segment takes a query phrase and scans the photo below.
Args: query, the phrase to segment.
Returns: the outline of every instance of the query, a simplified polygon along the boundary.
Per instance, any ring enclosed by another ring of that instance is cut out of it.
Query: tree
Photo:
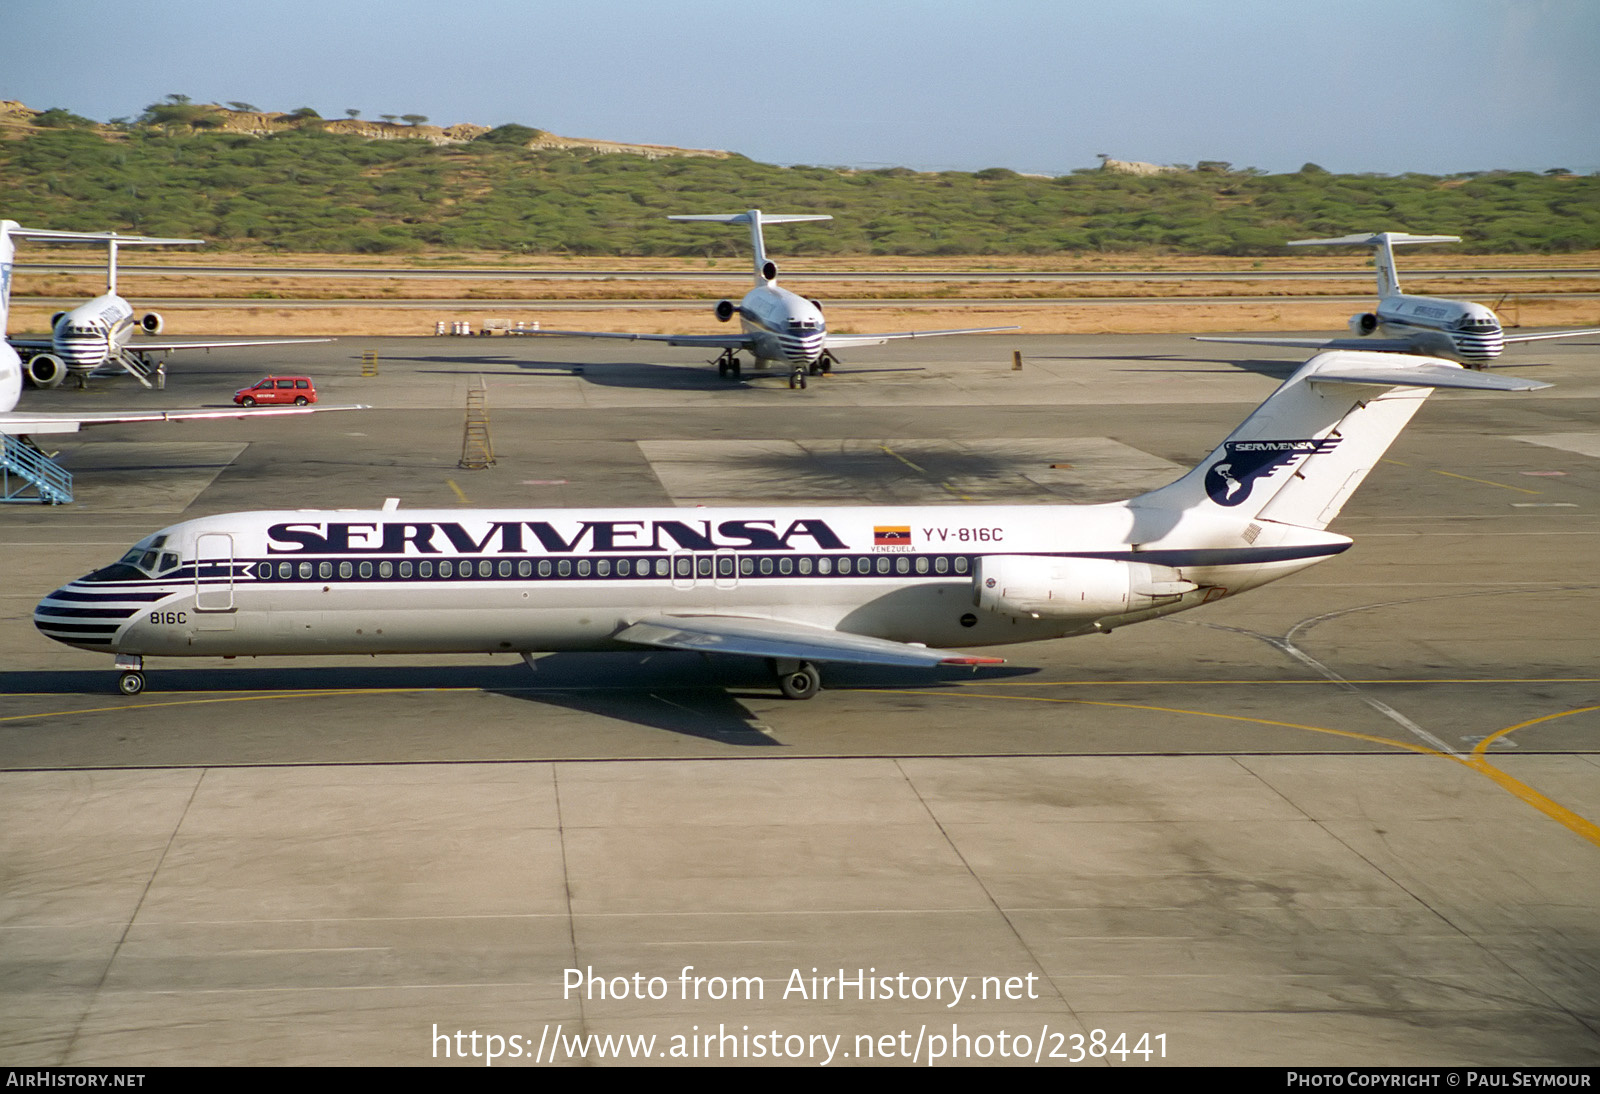
[[[344,111],[351,120],[356,120],[359,116],[361,112],[359,109],[352,108],[348,108]]]
[[[94,127],[95,123],[90,119],[60,108],[51,108],[35,116],[32,120],[34,125],[49,128],[81,129]]]
[[[260,108],[247,102],[237,101],[230,101],[226,105],[232,110],[236,112],[253,113],[263,113]]]
[[[429,120],[427,116],[418,114],[408,114],[401,116],[401,119],[414,127],[425,123]]]

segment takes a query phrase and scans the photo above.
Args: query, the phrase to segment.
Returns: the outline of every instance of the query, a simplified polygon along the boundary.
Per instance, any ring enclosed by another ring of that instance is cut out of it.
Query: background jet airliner
[[[180,245],[203,244],[204,240],[125,236],[113,232],[89,233],[22,228],[13,221],[0,221],[0,233],[7,237],[4,244],[9,255],[14,248],[10,238],[72,242],[105,242],[108,248],[106,293],[52,318],[52,334],[48,340],[6,336],[9,345],[23,357],[28,381],[40,388],[57,387],[70,372],[83,386],[93,372],[109,364],[122,367],[148,388],[153,386],[151,377],[162,383],[161,359],[167,353],[181,349],[220,348],[317,342],[329,339],[236,339],[217,341],[160,342],[131,339],[136,330],[152,335],[160,334],[164,326],[163,318],[153,310],[136,319],[133,307],[116,292],[117,247],[127,245]]]
[[[45,596],[33,615],[38,631],[69,646],[115,654],[125,694],[144,690],[144,657],[291,654],[478,653],[657,648],[765,658],[784,696],[807,699],[821,686],[817,663],[915,666],[992,664],[994,658],[945,652],[940,648],[1011,643],[1098,632],[1187,609],[1279,579],[1347,549],[1352,541],[1325,528],[1435,386],[1526,391],[1549,386],[1517,377],[1473,372],[1439,358],[1333,351],[1311,359],[1195,469],[1166,487],[1117,504],[1053,506],[754,507],[748,509],[300,511],[234,513],[184,521],[144,538],[120,559]]]
[[[808,375],[829,371],[837,360],[832,350],[880,344],[896,339],[996,332],[1018,329],[1012,326],[863,335],[828,334],[820,302],[800,296],[777,285],[777,267],[765,254],[762,224],[831,220],[831,215],[773,215],[753,209],[743,213],[676,215],[667,219],[749,225],[752,240],[755,287],[736,304],[729,300],[720,301],[713,311],[720,322],[740,317],[742,333],[737,335],[658,335],[577,331],[539,330],[534,334],[657,341],[671,345],[721,350],[715,362],[722,377],[739,377],[742,368],[738,353],[750,353],[759,369],[775,362],[789,368],[791,388],[805,388]]]
[[[362,408],[350,406],[278,407],[244,410],[237,407],[172,410],[112,411],[63,413],[32,413],[16,410],[22,392],[24,371],[20,357],[8,342],[0,347],[0,471],[36,482],[40,476],[49,476],[48,460],[27,439],[33,435],[71,433],[89,425],[159,421],[236,418],[260,415],[299,414]],[[13,235],[53,238],[77,238],[77,233],[47,233],[20,228],[13,221],[0,221],[0,331],[4,330],[8,317],[14,254]],[[39,501],[66,501],[70,497],[54,496],[41,484]]]
[[[1506,335],[1496,314],[1486,306],[1469,301],[1407,295],[1400,290],[1392,247],[1401,244],[1460,242],[1459,236],[1388,233],[1356,234],[1336,238],[1290,241],[1289,246],[1332,245],[1364,245],[1374,247],[1379,299],[1376,311],[1353,315],[1347,324],[1356,339],[1196,336],[1198,341],[1324,349],[1359,349],[1430,355],[1456,360],[1475,370],[1487,367],[1508,344],[1600,334],[1600,329],[1571,330],[1536,334]]]

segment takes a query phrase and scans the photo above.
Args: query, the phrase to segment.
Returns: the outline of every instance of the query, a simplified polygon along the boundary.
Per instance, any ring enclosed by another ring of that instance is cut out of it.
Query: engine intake
[[[1373,334],[1378,328],[1378,317],[1372,312],[1353,315],[1348,322],[1351,332],[1360,336],[1367,336]]]
[[[736,305],[731,301],[724,299],[715,306],[715,313],[716,317],[719,321],[726,322],[730,320],[737,310]]]
[[[160,334],[164,327],[164,319],[159,313],[151,312],[145,314],[140,320],[140,327],[148,334]]]
[[[41,353],[30,357],[26,363],[25,369],[28,380],[33,386],[43,389],[55,388],[61,384],[68,372],[63,360],[53,354]]]

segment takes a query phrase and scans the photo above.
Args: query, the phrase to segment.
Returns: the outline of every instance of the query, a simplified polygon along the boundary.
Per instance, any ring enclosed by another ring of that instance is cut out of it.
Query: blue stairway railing
[[[3,447],[0,451],[0,502],[37,502],[47,504],[67,504],[73,500],[71,475],[33,447],[13,436],[0,434]]]

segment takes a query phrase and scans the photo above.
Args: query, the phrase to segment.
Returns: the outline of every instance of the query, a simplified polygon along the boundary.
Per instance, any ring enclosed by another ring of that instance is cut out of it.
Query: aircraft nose
[[[114,593],[108,595],[90,591],[76,581],[49,593],[35,608],[32,618],[36,629],[45,636],[68,645],[91,650],[109,650],[113,648],[117,631],[144,607],[142,603],[130,602],[122,595]]]

